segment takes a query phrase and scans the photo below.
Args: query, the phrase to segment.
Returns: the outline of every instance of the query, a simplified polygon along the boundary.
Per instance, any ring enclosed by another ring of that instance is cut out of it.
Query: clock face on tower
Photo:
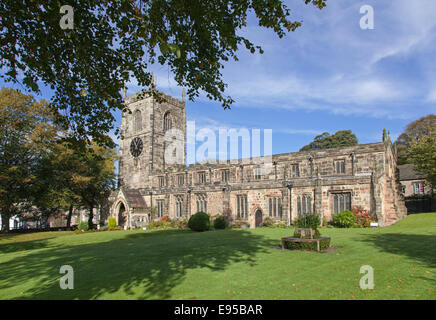
[[[138,136],[131,141],[130,147],[130,151],[131,153],[134,157],[138,157],[141,153],[143,148],[143,143],[142,141]]]

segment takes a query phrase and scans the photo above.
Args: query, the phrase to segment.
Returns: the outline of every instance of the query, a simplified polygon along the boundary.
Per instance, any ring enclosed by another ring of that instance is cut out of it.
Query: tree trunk
[[[91,204],[90,209],[89,215],[88,222],[89,229],[93,229],[94,225],[93,227],[93,204],[92,206]]]
[[[1,232],[9,232],[10,225],[9,224],[9,218],[10,218],[8,214],[2,213],[4,214],[1,214],[2,221],[2,225]]]
[[[70,230],[71,225],[71,221],[73,210],[73,205],[71,204],[69,208],[69,212],[67,216],[66,229],[69,230]]]

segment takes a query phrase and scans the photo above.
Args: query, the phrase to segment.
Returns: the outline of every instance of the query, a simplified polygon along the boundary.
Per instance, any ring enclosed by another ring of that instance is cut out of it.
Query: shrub
[[[170,224],[169,222],[169,227],[172,228],[177,228],[178,222],[178,220],[171,220]]]
[[[160,220],[160,222],[171,222],[171,219],[167,216],[163,216]]]
[[[286,249],[295,250],[302,250],[317,251],[317,243],[315,242],[297,242],[285,241],[284,246]],[[330,247],[330,243],[331,239],[327,238],[320,241],[320,249],[321,251],[326,250]]]
[[[114,228],[118,227],[117,226],[116,219],[111,217],[111,218],[108,219],[108,227],[109,229]]]
[[[361,207],[357,207],[353,209],[353,213],[355,217],[356,221],[355,223],[355,227],[362,227],[366,228],[370,227],[370,223],[373,222],[375,222],[375,219],[371,217],[369,211],[366,210]]]
[[[223,216],[219,215],[215,217],[214,224],[214,228],[217,229],[225,229],[226,227],[226,222]]]
[[[315,232],[313,236],[314,239],[319,238],[321,237],[320,233],[318,229],[315,229],[314,228]],[[294,237],[299,238],[301,238],[301,234],[300,232],[294,232]],[[305,234],[303,238],[302,236],[303,239],[311,239],[310,234]]]
[[[266,217],[263,221],[262,223],[262,227],[267,227],[272,226],[276,223],[275,222],[271,217]]]
[[[310,228],[316,230],[317,230],[320,225],[320,218],[318,214],[314,213],[308,213],[304,215],[299,217],[294,221],[294,225],[299,228]]]
[[[77,229],[81,231],[88,231],[89,229],[88,223],[85,221],[81,222],[79,223],[81,224],[79,224]]]
[[[284,221],[279,221],[279,224],[278,222],[277,227],[282,228],[286,228],[287,226],[286,227],[286,222]]]
[[[200,211],[190,217],[188,224],[189,228],[194,231],[204,231],[209,230],[210,226],[210,220],[209,215],[205,213]]]
[[[356,218],[354,214],[350,211],[348,210],[344,210],[344,211],[334,214],[333,215],[333,222],[334,226],[342,228],[349,228],[353,227],[356,222]]]
[[[247,228],[249,227],[249,223],[248,223],[244,221],[236,221],[234,225],[233,226],[233,227],[238,228],[242,228],[243,225],[247,226]]]
[[[147,226],[147,229],[152,230],[152,229],[156,229],[158,227],[158,223],[154,221],[150,221]]]
[[[160,221],[159,226],[160,229],[168,229],[168,228],[172,227],[172,223],[171,221],[163,220],[165,221]]]
[[[186,229],[188,226],[188,221],[185,219],[181,220],[175,220],[175,228],[180,229]]]

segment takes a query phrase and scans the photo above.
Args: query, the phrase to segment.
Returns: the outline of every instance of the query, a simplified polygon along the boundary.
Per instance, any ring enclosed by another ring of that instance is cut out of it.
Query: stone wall
[[[256,211],[261,210],[263,219],[269,215],[269,198],[280,199],[281,215],[272,218],[290,223],[298,216],[298,197],[310,197],[310,208],[307,212],[316,212],[322,217],[330,220],[334,211],[334,194],[345,193],[350,195],[351,207],[359,206],[371,212],[381,225],[391,225],[407,215],[397,174],[396,157],[389,136],[384,135],[382,142],[339,148],[279,154],[268,158],[242,159],[213,164],[170,165],[165,162],[164,155],[165,150],[163,121],[165,113],[170,112],[174,127],[181,129],[184,142],[186,147],[186,119],[184,102],[169,97],[166,103],[156,104],[150,99],[136,101],[135,96],[127,100],[127,105],[132,109],[139,109],[146,117],[142,132],[135,131],[132,124],[135,120],[127,113],[123,115],[122,128],[124,139],[121,144],[120,179],[124,189],[140,189],[148,206],[156,207],[159,199],[164,200],[164,214],[176,219],[176,198],[183,199],[182,210],[185,219],[197,211],[197,200],[206,201],[208,214],[230,214],[233,220],[244,219],[254,227]],[[138,135],[144,142],[144,151],[136,160],[129,152],[130,141]],[[237,195],[246,195],[248,204],[248,217],[237,218]],[[223,170],[228,171],[228,180],[223,180]],[[151,192],[153,200],[151,204],[148,196]],[[179,180],[177,176],[183,176],[183,180]]]

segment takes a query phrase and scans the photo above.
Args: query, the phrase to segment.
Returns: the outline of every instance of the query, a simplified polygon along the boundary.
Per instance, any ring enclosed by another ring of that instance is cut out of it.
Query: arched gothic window
[[[312,213],[312,206],[311,195],[304,195],[302,196],[298,196],[297,199],[297,213],[299,217],[302,216],[303,216],[308,213]]]
[[[197,194],[197,212],[201,211],[203,212],[207,212],[207,195],[205,194]]]
[[[164,118],[164,131],[166,131],[172,128],[172,118],[170,112],[166,112],[168,113],[165,113]]]
[[[337,213],[341,212],[345,210],[351,210],[351,193],[339,193],[333,195],[333,213]]]
[[[134,117],[135,128],[135,132],[142,130],[142,117],[141,112],[140,110],[136,110]]]
[[[176,217],[180,218],[181,217],[183,216],[183,196],[179,195],[177,196],[176,197]]]

